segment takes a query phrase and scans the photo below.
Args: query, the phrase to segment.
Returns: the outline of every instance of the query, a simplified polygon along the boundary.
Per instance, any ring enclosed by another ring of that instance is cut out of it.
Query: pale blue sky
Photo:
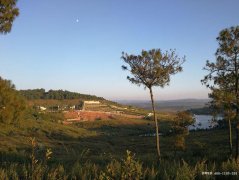
[[[166,50],[175,48],[180,56],[186,55],[186,61],[183,72],[172,77],[170,86],[163,89],[155,88],[155,97],[159,100],[189,98],[207,98],[208,89],[201,85],[200,81],[206,73],[202,69],[207,59],[213,60],[217,45],[216,38],[220,30],[232,26],[239,25],[239,0],[233,0],[139,0],[66,0],[47,0],[33,1],[19,0],[20,16],[16,19],[11,34],[0,36],[0,76],[12,80],[18,89],[40,88],[51,89],[62,89],[100,96],[110,99],[149,99],[148,91],[131,84],[126,80],[127,72],[121,71],[122,60],[120,59],[122,51],[137,54],[143,49],[159,48]]]

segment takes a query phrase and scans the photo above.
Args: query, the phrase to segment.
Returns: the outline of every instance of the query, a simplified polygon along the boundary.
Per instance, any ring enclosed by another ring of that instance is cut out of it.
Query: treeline
[[[195,108],[187,110],[189,112],[193,114],[200,115],[211,115],[215,112],[213,112],[213,108],[208,106],[204,106],[206,107],[199,108]]]
[[[42,89],[37,89],[21,90],[19,91],[21,95],[23,95],[26,99],[30,100],[43,99],[49,100],[47,99],[62,100],[72,99],[89,100],[104,100],[104,98],[95,96],[94,95],[90,95],[82,94],[74,92],[59,90],[53,90],[45,91],[45,89],[41,88]]]

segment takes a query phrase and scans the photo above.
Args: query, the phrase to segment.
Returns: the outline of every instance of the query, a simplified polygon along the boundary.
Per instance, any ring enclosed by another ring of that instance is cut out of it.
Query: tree
[[[171,125],[172,134],[175,136],[174,142],[174,146],[175,156],[176,154],[176,150],[184,150],[185,148],[185,138],[189,133],[188,126],[193,124],[195,121],[195,120],[189,112],[184,111],[182,112],[177,112],[176,116],[175,116],[174,120]]]
[[[17,0],[0,0],[0,33],[1,33],[5,34],[10,32],[12,27],[13,22],[15,19],[19,14],[19,10],[16,6]]]
[[[182,71],[182,64],[185,60],[186,57],[180,58],[176,55],[174,50],[167,51],[164,53],[159,49],[153,49],[148,51],[142,50],[141,55],[129,55],[123,52],[122,54],[122,58],[126,65],[123,65],[122,68],[123,70],[127,70],[131,73],[132,77],[126,77],[130,82],[137,85],[143,85],[144,87],[149,89],[154,117],[155,124],[156,130],[156,137],[157,153],[160,160],[160,151],[159,132],[158,121],[156,116],[155,107],[152,88],[156,86],[164,87],[169,84],[170,80],[170,76]]]
[[[235,111],[235,119],[237,123],[236,127],[236,151],[235,158],[238,159],[239,132],[239,26],[228,28],[221,31],[217,39],[219,46],[215,54],[216,58],[216,62],[210,62],[207,59],[206,65],[204,69],[210,72],[205,76],[201,83],[203,83],[212,90],[212,98],[220,104],[225,107],[225,105],[233,111]],[[221,95],[215,95],[219,93]]]
[[[224,86],[220,85],[220,88],[212,88],[211,87],[212,91],[209,95],[209,96],[212,100],[210,103],[212,108],[214,109],[214,113],[216,114],[220,113],[221,115],[223,111],[224,116],[224,120],[228,121],[228,132],[229,148],[230,156],[232,156],[232,135],[231,120],[235,119],[235,113],[233,103],[234,99],[234,95],[233,92],[228,91],[227,85],[229,84],[225,83],[224,82]]]
[[[0,77],[0,122],[7,123],[9,124],[18,122],[21,118],[24,112],[25,108],[26,105],[24,100],[18,93],[15,89],[15,86],[9,80],[5,80]],[[19,15],[19,11],[17,7],[16,6],[17,0],[0,0],[0,33],[1,33],[5,34],[10,32],[12,27],[13,22],[18,15]]]
[[[0,122],[8,124],[15,124],[19,122],[19,121],[22,117],[24,113],[26,106],[24,99],[24,98],[21,97],[15,89],[15,86],[9,80],[5,80],[0,77]]]

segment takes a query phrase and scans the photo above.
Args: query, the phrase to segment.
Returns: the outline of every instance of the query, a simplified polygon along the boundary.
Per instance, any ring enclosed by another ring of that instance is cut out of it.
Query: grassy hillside
[[[155,126],[153,120],[139,119],[130,119],[125,116],[115,116],[110,119],[96,119],[91,122],[79,122],[69,125],[62,125],[64,119],[61,111],[54,112],[37,110],[28,107],[24,117],[20,122],[14,124],[1,122],[0,137],[0,176],[4,179],[114,179],[174,179],[181,176],[179,179],[194,179],[194,177],[201,177],[201,172],[209,169],[213,172],[217,170],[234,171],[238,169],[238,165],[231,161],[227,161],[229,152],[227,146],[227,129],[216,129],[208,131],[202,131],[190,132],[186,139],[186,149],[175,150],[175,138],[170,131],[171,123],[175,116],[175,113],[158,112],[157,116],[160,121],[160,144],[162,155],[162,160],[159,165],[156,156],[155,138],[153,135],[155,131]],[[98,107],[94,110],[120,111],[125,114],[146,115],[152,111],[119,104],[105,100],[100,101],[105,106]],[[79,101],[79,99],[39,99],[29,99],[28,102],[31,106],[37,105],[70,105]]]
[[[170,124],[175,114],[160,114],[160,130],[164,135],[160,137],[162,157],[162,161],[159,168],[157,163],[155,141],[155,137],[144,135],[154,133],[155,129],[153,121],[145,120],[120,118],[108,120],[100,120],[92,122],[83,122],[67,126],[57,122],[53,114],[50,119],[44,117],[40,120],[35,120],[30,118],[22,121],[17,125],[8,125],[1,123],[0,135],[1,139],[0,144],[0,173],[1,177],[21,177],[21,179],[28,179],[34,177],[45,177],[45,179],[106,179],[130,179],[130,177],[135,177],[132,179],[166,179],[172,179],[176,176],[182,179],[194,179],[193,176],[203,180],[202,171],[209,170],[213,172],[218,171],[237,171],[238,165],[233,162],[227,161],[228,155],[227,140],[228,138],[226,129],[218,129],[207,131],[199,131],[191,132],[186,139],[186,150],[174,152],[174,136],[169,135]],[[45,162],[44,157],[48,148],[51,148],[51,158]],[[35,137],[36,145],[33,149],[30,138]],[[35,165],[31,166],[33,157],[39,161]],[[126,156],[127,149],[132,152]],[[34,156],[31,155],[34,151]],[[124,176],[128,178],[122,178]]]
[[[132,140],[132,139],[125,138],[130,135],[138,137],[139,134],[147,133],[152,130],[152,124],[144,120],[128,120],[118,119],[116,120],[104,120],[92,122],[79,123],[79,124],[71,126],[67,126],[57,123],[43,120],[39,121],[33,120],[27,120],[27,122],[22,122],[18,127],[2,124],[1,125],[0,136],[3,138],[0,142],[0,151],[9,155],[9,156],[14,155],[21,157],[26,156],[30,148],[30,144],[29,137],[35,137],[43,149],[47,147],[53,148],[54,160],[59,161],[63,161],[74,160],[83,150],[90,150],[91,159],[97,161],[99,156],[105,153],[111,153],[118,152],[114,154],[118,156],[125,152]],[[137,149],[136,147],[132,146],[133,150]],[[8,157],[5,155],[2,160]],[[18,158],[14,160],[18,161]],[[143,146],[144,143],[140,145]]]
[[[83,151],[89,149],[89,156],[91,160],[100,163],[108,159],[108,153],[115,157],[121,157],[126,151],[128,149],[137,154],[137,156],[143,160],[150,161],[154,161],[155,147],[155,137],[148,137],[140,136],[149,133],[154,133],[154,122],[146,120],[132,119],[118,118],[120,119],[108,120],[101,120],[93,122],[84,122],[68,126],[53,122],[41,120],[29,120],[21,122],[17,127],[3,124],[1,124],[0,137],[1,135],[0,148],[0,152],[10,156],[15,155],[20,157],[27,156],[30,146],[29,137],[35,137],[43,149],[47,147],[52,148],[55,161],[69,161],[73,160]],[[210,131],[191,132],[187,140],[188,147],[185,153],[180,153],[185,158],[189,158],[188,154],[197,152],[197,148],[201,147],[204,150],[197,155],[200,157],[212,158],[213,160],[224,159],[227,151],[224,147],[227,140],[226,131],[224,130],[216,130]],[[171,136],[164,136],[161,138],[162,150],[163,157],[171,158],[173,157],[172,138]],[[161,120],[160,127],[162,133],[167,134],[170,121],[166,120]],[[1,156],[2,160],[9,156]],[[217,146],[217,150],[213,149],[215,144]],[[210,135],[210,139],[206,138]]]
[[[85,107],[86,110],[105,111],[114,111],[121,110],[126,108],[126,106],[118,104],[118,103],[107,100],[101,97],[98,97],[94,95],[88,95],[74,92],[59,90],[53,90],[45,91],[45,89],[30,89],[28,90],[19,90],[19,94],[26,98],[27,102],[30,107],[37,107],[41,106],[46,107],[48,111],[57,109],[58,106],[58,110],[69,110],[71,106],[75,106],[77,110],[78,109],[82,109],[84,100],[85,101],[100,101],[100,106],[93,107]]]

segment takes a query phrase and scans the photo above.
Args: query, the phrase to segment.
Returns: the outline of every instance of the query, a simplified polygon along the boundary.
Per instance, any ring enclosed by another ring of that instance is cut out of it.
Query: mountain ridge
[[[156,110],[161,111],[176,111],[187,110],[192,109],[201,108],[205,107],[210,100],[211,99],[202,99],[187,98],[183,99],[167,100],[156,100],[155,103]],[[151,101],[149,100],[119,100],[115,102],[117,102],[126,105],[130,105],[135,106],[146,109],[151,109]]]

